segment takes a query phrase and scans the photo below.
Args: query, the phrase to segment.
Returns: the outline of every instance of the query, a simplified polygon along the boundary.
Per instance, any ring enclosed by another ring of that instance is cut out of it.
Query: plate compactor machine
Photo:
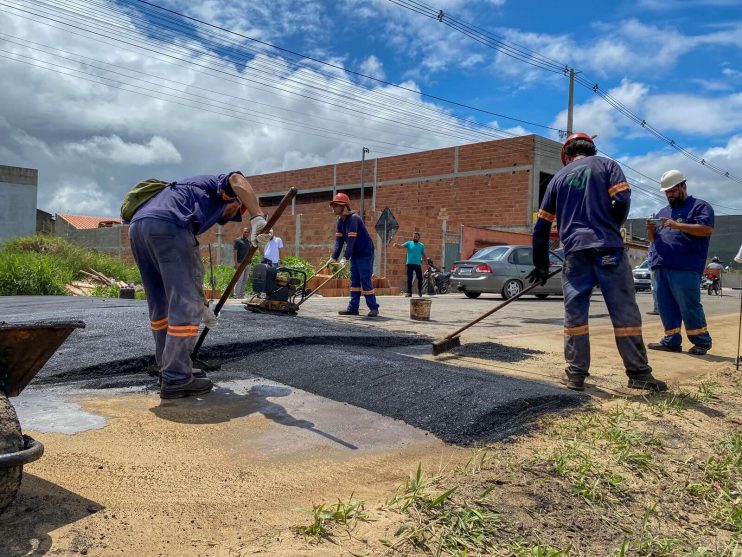
[[[306,287],[307,274],[303,271],[286,267],[275,267],[270,264],[262,263],[253,266],[253,290],[256,294],[244,303],[245,309],[259,313],[265,313],[270,312],[296,315],[302,302],[309,294]]]

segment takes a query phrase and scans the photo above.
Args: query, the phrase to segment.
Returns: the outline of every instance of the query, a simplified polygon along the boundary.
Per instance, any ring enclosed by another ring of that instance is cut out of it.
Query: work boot
[[[419,297],[423,297],[423,293],[421,292],[419,292]]]
[[[631,376],[629,376],[627,386],[630,388],[661,392],[667,390],[667,385],[664,381],[654,378],[652,373]]]
[[[196,368],[192,368],[192,377],[197,378],[205,378],[207,377],[206,372],[202,369]],[[160,371],[158,374],[158,381],[157,383],[158,387],[162,385],[162,375]]]
[[[695,345],[689,349],[688,353],[692,355],[704,355],[709,351],[711,347],[709,346],[705,346]]]
[[[186,383],[174,384],[167,382],[163,382],[160,392],[161,399],[171,399],[202,395],[207,393],[212,390],[213,384],[211,380],[207,378],[193,378]]]
[[[645,312],[648,315],[659,315],[659,312],[653,310]]]
[[[565,371],[565,375],[561,377],[561,382],[570,389],[576,391],[585,391],[585,376],[581,375],[571,374],[567,371]]]
[[[680,345],[674,346],[666,345],[662,343],[648,343],[647,348],[654,350],[672,352],[676,352],[678,353],[682,351],[682,347]]]
[[[376,317],[380,314],[379,313],[378,309],[372,309],[368,312],[367,316],[370,317]]]
[[[338,312],[339,315],[348,316],[355,315],[355,316],[359,315],[359,311],[357,310],[346,309]]]

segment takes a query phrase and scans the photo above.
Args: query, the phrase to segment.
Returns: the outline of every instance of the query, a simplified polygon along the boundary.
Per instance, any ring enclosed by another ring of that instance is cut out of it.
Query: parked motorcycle
[[[709,273],[705,273],[703,283],[702,285],[703,289],[707,290],[708,296],[713,294],[718,295],[722,294],[721,280],[719,276]]]
[[[422,290],[430,295],[435,294],[446,294],[450,288],[450,281],[452,273],[437,268],[433,263],[432,258],[427,258],[427,268],[423,276]]]

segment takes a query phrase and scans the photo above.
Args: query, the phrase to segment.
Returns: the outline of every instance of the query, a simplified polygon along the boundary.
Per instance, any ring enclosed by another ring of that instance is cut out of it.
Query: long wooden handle
[[[301,305],[310,298],[326,284],[331,280],[337,276],[345,267],[340,267],[337,271],[324,281],[307,296],[303,299],[301,301],[298,305],[299,306]]]
[[[445,340],[449,340],[459,335],[464,331],[483,320],[502,308],[539,286],[536,282],[518,294],[499,304],[479,317],[460,328],[454,332],[444,337]],[[555,276],[562,271],[562,267],[561,267],[548,275],[547,280]]]
[[[245,268],[251,263],[252,259],[259,246],[251,246],[246,256],[238,267],[214,309],[214,314],[217,315],[226,302]],[[267,231],[274,227],[280,218],[286,208],[296,195],[298,191],[296,187],[292,187],[285,195],[276,209],[268,220],[263,230]],[[209,327],[204,327],[200,335],[192,353],[192,358],[195,358],[205,338],[209,331]]]

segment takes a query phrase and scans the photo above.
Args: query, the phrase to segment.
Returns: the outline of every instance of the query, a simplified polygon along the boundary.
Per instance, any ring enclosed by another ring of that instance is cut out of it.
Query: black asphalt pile
[[[33,382],[37,383],[98,379],[103,382],[90,387],[125,386],[125,381],[114,381],[115,377],[143,372],[154,353],[154,343],[150,329],[146,301],[79,297],[0,297],[0,320],[11,323],[53,319],[79,319],[85,322],[86,328],[75,331],[49,360]],[[228,361],[244,356],[287,345],[306,344],[316,345],[349,342],[359,345],[386,347],[426,343],[426,338],[410,335],[391,335],[383,330],[353,327],[351,321],[338,321],[321,320],[300,316],[258,314],[247,311],[241,306],[225,306],[220,314],[219,326],[209,332],[199,356],[205,358],[218,358]]]
[[[226,362],[222,370],[209,375],[217,382],[256,375],[328,398],[366,409],[428,431],[449,443],[464,444],[502,439],[525,430],[538,415],[580,405],[586,399],[570,391],[535,382],[397,354],[385,348],[431,342],[426,338],[355,326],[352,320],[322,320],[299,316],[253,314],[233,305],[221,314],[219,327],[210,332],[205,344],[204,357],[222,356]],[[154,349],[145,302],[71,297],[26,297],[20,298],[0,298],[0,320],[15,322],[51,319],[81,319],[87,324],[85,329],[75,331],[49,361],[35,380],[36,384],[82,381],[85,388],[100,388],[145,385],[155,388],[154,379],[144,374],[144,367]],[[532,355],[523,350],[485,344],[460,347],[475,357],[506,357],[516,362]]]
[[[515,363],[544,354],[544,352],[540,350],[503,345],[495,342],[481,342],[479,343],[468,343],[453,348],[450,352],[458,356],[477,358],[502,362]]]
[[[283,348],[247,356],[224,367],[227,373],[238,373],[242,369],[263,377],[328,398],[363,408],[407,423],[430,432],[447,442],[466,445],[478,442],[498,440],[527,430],[537,416],[582,404],[587,398],[566,389],[552,387],[541,383],[405,356],[382,349],[339,344],[332,346],[312,347],[303,345]]]

